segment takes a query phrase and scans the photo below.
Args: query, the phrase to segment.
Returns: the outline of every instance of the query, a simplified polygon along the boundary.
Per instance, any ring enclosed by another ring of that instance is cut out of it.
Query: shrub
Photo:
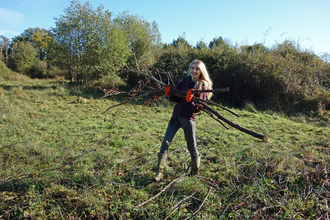
[[[51,64],[47,72],[47,76],[45,77],[50,78],[63,78],[67,75],[66,71],[67,72],[66,70],[62,70],[62,69],[56,66],[52,65]]]
[[[33,76],[34,71],[37,64],[38,64],[37,53],[36,49],[29,43],[27,42],[18,42],[13,45],[13,49],[11,57],[11,63],[13,64],[13,68],[14,70],[29,76]]]
[[[33,73],[33,77],[38,78],[45,78],[47,74],[47,71],[48,65],[46,61],[39,61],[36,65]]]

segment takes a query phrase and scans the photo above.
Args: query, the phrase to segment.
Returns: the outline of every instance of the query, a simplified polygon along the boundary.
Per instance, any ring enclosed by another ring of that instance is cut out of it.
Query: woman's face
[[[195,81],[199,79],[200,77],[201,71],[197,64],[195,63],[193,64],[192,64],[191,68],[190,73],[192,77],[192,80]]]

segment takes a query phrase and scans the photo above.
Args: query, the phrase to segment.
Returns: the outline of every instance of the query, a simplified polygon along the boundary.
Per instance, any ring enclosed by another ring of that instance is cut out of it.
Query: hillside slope
[[[13,81],[11,80],[20,81],[28,81],[31,79],[28,77],[15,72],[8,68],[7,67],[0,59],[0,80],[8,80]]]
[[[157,154],[168,122],[172,114],[173,104],[165,100],[152,107],[142,106],[142,101],[134,102],[104,112],[110,106],[126,99],[122,97],[114,97],[108,100],[98,99],[103,95],[97,93],[98,89],[86,91],[70,88],[65,81],[45,80],[14,81],[8,80],[0,82],[0,218],[7,219],[22,218],[59,219],[185,219],[196,213],[196,219],[272,219],[276,218],[297,219],[312,219],[325,218],[330,215],[327,200],[330,196],[330,150],[329,127],[308,119],[302,115],[291,119],[272,112],[265,113],[235,109],[231,109],[242,116],[238,118],[218,109],[224,116],[246,128],[268,135],[269,143],[265,143],[235,129],[226,130],[220,124],[203,113],[197,117],[197,128],[198,148],[202,157],[200,176],[188,177],[190,160],[182,130],[177,133],[170,147],[164,182],[154,183],[149,180],[155,175]],[[152,199],[140,208],[135,208],[150,198]],[[173,180],[178,180],[163,191]]]

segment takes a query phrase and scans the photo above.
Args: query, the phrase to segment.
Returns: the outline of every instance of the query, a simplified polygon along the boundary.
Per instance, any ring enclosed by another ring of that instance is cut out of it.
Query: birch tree
[[[73,0],[68,8],[65,9],[65,15],[60,16],[60,18],[55,18],[55,22],[56,26],[53,30],[53,34],[57,49],[58,58],[60,65],[68,70],[70,81],[82,84],[93,80],[97,80],[103,77],[114,77],[117,71],[125,65],[129,52],[127,40],[125,34],[118,26],[114,25],[111,12],[107,10],[101,5],[94,10],[88,0],[84,5],[80,4],[78,0]]]
[[[2,35],[0,37],[0,54],[5,56],[5,62],[8,67],[8,51],[10,43],[10,39]]]
[[[157,54],[161,47],[161,37],[158,29],[158,25],[155,21],[152,23],[147,22],[143,17],[137,14],[132,16],[129,11],[125,11],[116,17],[115,22],[125,33],[128,39],[129,47],[132,52],[133,52],[134,56],[131,56],[129,60],[129,64],[132,65],[136,63],[135,58],[143,63],[148,66],[152,65],[157,59]]]

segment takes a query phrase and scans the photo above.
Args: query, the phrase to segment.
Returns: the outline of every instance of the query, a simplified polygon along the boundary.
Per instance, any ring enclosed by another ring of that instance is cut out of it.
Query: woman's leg
[[[183,118],[179,121],[182,121],[181,124],[184,131],[188,149],[190,153],[191,157],[191,175],[199,175],[200,161],[200,156],[197,148],[196,135],[196,122],[188,119]]]
[[[177,116],[173,115],[172,116],[169,123],[166,131],[165,136],[163,140],[161,148],[159,153],[165,153],[167,154],[169,147],[176,133],[181,126],[178,120],[177,121]]]
[[[180,127],[180,123],[179,123],[174,115],[173,114],[168,125],[166,133],[164,138],[162,144],[160,151],[158,154],[158,160],[157,167],[158,170],[156,176],[151,180],[158,182],[163,178],[163,173],[165,168],[167,157],[168,149],[173,138]]]
[[[185,137],[187,143],[187,147],[190,153],[191,157],[191,158],[195,158],[199,157],[199,153],[197,148],[196,135],[196,125],[195,121],[180,117],[180,119],[181,125],[184,131]]]

